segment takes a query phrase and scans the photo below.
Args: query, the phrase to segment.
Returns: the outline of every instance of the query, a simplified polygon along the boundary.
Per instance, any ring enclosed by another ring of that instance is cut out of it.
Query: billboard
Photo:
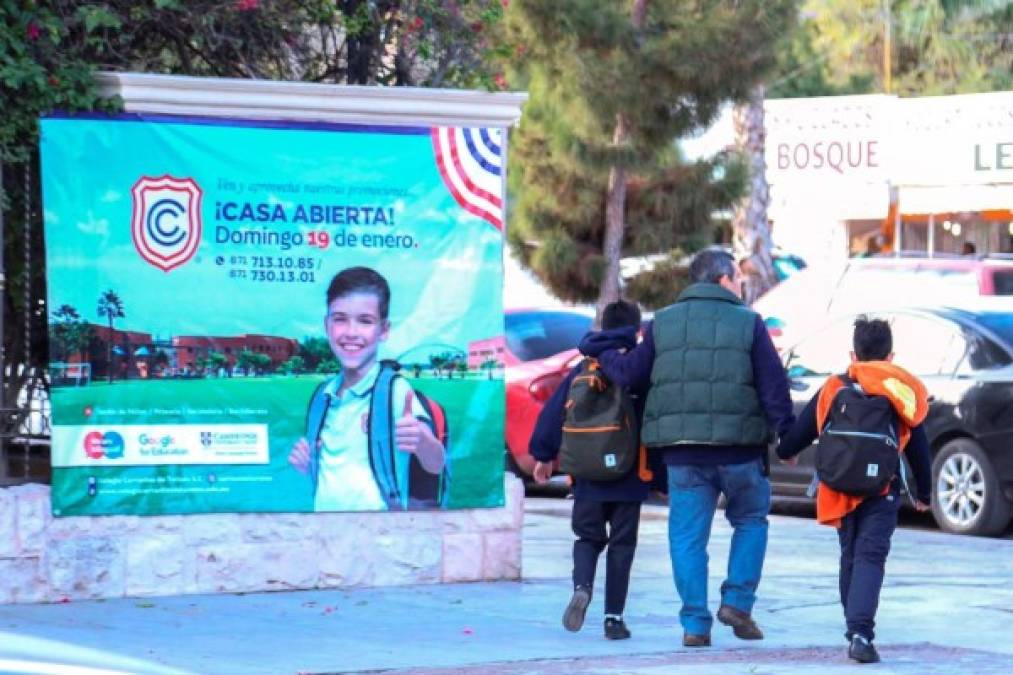
[[[391,127],[125,115],[110,117],[47,117],[40,122],[51,347],[53,502],[54,515],[238,512],[361,511],[488,507],[502,505],[504,394],[501,362],[492,349],[481,362],[469,357],[473,344],[502,344],[503,131],[497,128]]]

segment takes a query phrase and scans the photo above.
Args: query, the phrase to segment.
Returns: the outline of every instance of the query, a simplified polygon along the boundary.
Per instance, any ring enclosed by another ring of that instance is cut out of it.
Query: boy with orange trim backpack
[[[529,445],[531,454],[537,460],[533,478],[543,484],[551,477],[554,462],[559,458],[561,470],[574,474],[572,526],[576,539],[573,550],[573,594],[563,616],[563,626],[571,632],[581,629],[592,594],[598,557],[607,546],[604,632],[606,639],[626,639],[631,635],[622,619],[636,545],[641,506],[647,497],[653,474],[648,466],[646,452],[639,442],[639,431],[643,410],[643,398],[632,396],[617,383],[609,382],[597,367],[594,355],[608,349],[632,349],[636,344],[641,315],[635,304],[619,300],[608,305],[603,312],[602,330],[584,339],[593,345],[586,358],[572,370],[541,411]]]
[[[928,411],[928,396],[922,381],[893,363],[892,332],[887,322],[862,316],[854,324],[852,362],[846,374],[831,376],[802,412],[793,428],[781,440],[776,452],[783,461],[795,464],[797,455],[819,437],[816,448],[817,522],[837,528],[841,552],[839,592],[847,624],[848,656],[862,664],[880,661],[873,643],[875,619],[891,537],[897,525],[901,483],[906,483],[901,453],[905,453],[917,483],[915,509],[926,512],[931,498],[931,473],[929,445],[922,423]]]

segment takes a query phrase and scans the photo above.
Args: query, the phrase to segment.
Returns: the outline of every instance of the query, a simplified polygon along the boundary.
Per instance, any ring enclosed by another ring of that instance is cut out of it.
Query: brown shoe
[[[722,605],[717,613],[717,617],[720,622],[733,628],[733,632],[736,637],[745,640],[760,640],[764,638],[764,635],[750,615],[743,611],[728,605]]]
[[[570,601],[564,613],[562,622],[565,629],[572,632],[579,631],[584,623],[586,611],[591,599],[591,593],[589,589],[582,586],[577,586],[574,591]]]
[[[700,634],[684,633],[683,640],[683,646],[692,648],[707,647],[711,647],[711,638],[709,634]]]

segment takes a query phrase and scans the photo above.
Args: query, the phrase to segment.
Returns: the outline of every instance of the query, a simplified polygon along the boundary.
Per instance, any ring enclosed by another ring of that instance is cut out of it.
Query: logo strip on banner
[[[503,229],[502,179],[502,167],[501,130],[497,129],[449,127],[434,127],[431,132],[436,163],[444,183],[460,206],[471,213],[487,221],[499,230]]]
[[[53,467],[231,464],[269,464],[268,430],[266,424],[193,424],[189,425],[103,425],[99,426],[57,425],[52,426],[52,463]]]

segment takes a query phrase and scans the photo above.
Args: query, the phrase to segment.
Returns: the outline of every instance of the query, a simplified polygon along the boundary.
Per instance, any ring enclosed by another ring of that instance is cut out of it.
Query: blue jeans
[[[731,541],[726,581],[721,586],[721,603],[751,613],[761,575],[766,550],[771,491],[768,479],[764,476],[762,458],[744,463],[714,466],[672,465],[668,467],[670,502],[669,529],[670,552],[676,588],[683,604],[680,613],[680,621],[686,633],[709,634],[713,621],[707,602],[708,561],[707,546],[719,493],[724,493],[727,501],[725,514],[734,531]]]

